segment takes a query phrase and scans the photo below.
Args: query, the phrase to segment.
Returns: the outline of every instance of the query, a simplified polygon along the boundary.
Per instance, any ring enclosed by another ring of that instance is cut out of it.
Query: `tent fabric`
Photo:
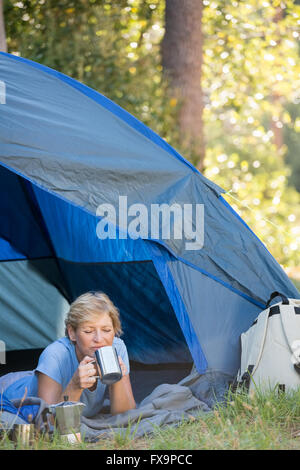
[[[257,313],[262,310],[271,292],[279,291],[290,297],[299,298],[299,294],[282,269],[257,237],[222,197],[223,190],[207,179],[160,137],[131,115],[99,93],[56,71],[28,60],[0,52],[0,79],[5,85],[5,101],[0,106],[0,254],[4,278],[8,272],[8,261],[18,260],[19,266],[39,260],[39,274],[56,293],[57,297],[69,302],[85,290],[98,289],[107,291],[120,309],[121,317],[127,336],[127,346],[133,358],[146,363],[171,362],[173,355],[176,362],[193,360],[199,372],[216,367],[229,374],[236,370],[239,359],[239,334],[250,326]],[[102,218],[97,215],[98,206],[105,203],[117,208],[125,195],[129,206],[143,203],[150,215],[152,204],[204,205],[204,244],[200,250],[187,250],[186,240],[175,238],[172,222],[171,235],[167,240],[161,233],[155,236],[149,231],[142,238],[132,239],[118,223],[116,227],[116,238],[98,239],[97,227]],[[38,332],[48,317],[53,324],[57,319],[54,313],[47,315],[52,303],[47,299],[48,306],[39,326],[32,319],[40,312],[33,299],[22,313],[29,320],[25,335],[31,334],[30,347],[40,347],[41,341]],[[33,289],[30,276],[22,286],[20,279],[15,285],[15,290]],[[1,311],[11,289],[5,283],[0,298]],[[12,330],[6,339],[13,345],[14,335]],[[17,337],[19,333],[16,313],[14,321]],[[54,261],[50,272],[46,264],[49,260]]]
[[[179,293],[189,313],[189,317],[202,348],[204,357],[209,358],[208,368],[212,370],[221,371],[228,374],[233,374],[239,367],[239,361],[240,355],[236,353],[240,346],[239,339],[242,332],[248,329],[261,310],[243,297],[238,295],[233,291],[214,281],[209,277],[204,275],[198,271],[179,261],[174,261],[167,263],[174,281],[178,287]]]
[[[44,348],[51,342],[64,335],[64,319],[69,307],[69,303],[50,280],[43,275],[43,270],[56,279],[56,268],[52,259],[46,260],[21,260],[5,262],[0,262],[0,339],[5,342],[6,351],[40,348]]]

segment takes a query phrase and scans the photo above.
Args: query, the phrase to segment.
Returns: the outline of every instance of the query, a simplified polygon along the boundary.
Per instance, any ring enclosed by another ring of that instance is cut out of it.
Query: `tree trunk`
[[[7,52],[6,40],[5,29],[4,21],[3,6],[3,0],[0,0],[0,51],[5,52]]]
[[[202,171],[205,149],[203,126],[203,94],[201,85],[202,67],[202,50],[203,46],[202,27],[202,15],[203,5],[202,0],[166,0],[165,19],[165,34],[162,45],[162,58],[164,71],[169,78],[174,94],[179,100],[180,107],[179,116],[179,130],[181,143],[181,147],[188,150],[193,158],[193,163]]]

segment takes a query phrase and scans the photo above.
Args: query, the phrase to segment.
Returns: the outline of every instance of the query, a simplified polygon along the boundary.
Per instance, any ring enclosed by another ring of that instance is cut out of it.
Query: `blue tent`
[[[23,58],[0,53],[0,308],[1,340],[5,342],[8,350],[42,348],[64,333],[64,315],[70,302],[80,294],[89,290],[102,290],[110,296],[120,310],[125,342],[131,359],[145,364],[176,363],[194,363],[198,371],[215,370],[234,375],[239,365],[239,338],[264,307],[272,291],[279,291],[289,297],[299,298],[299,293],[262,243],[222,197],[223,190],[207,179],[160,137],[120,107],[99,93],[61,73]],[[163,236],[161,228],[156,236],[150,231],[135,239],[124,226],[109,220],[106,229],[117,236],[98,237],[99,222],[106,220],[104,215],[97,212],[100,205],[106,204],[117,208],[124,197],[129,208],[144,206],[150,215],[152,206],[203,207],[203,244],[189,248],[191,241],[175,236],[175,216],[170,218],[171,229],[169,237]]]

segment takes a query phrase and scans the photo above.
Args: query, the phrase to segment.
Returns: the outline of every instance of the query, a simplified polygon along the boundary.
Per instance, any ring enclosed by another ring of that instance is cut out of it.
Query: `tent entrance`
[[[1,283],[0,310],[0,320],[4,320],[3,326],[9,321],[11,330],[7,336],[5,330],[3,339],[7,344],[7,350],[38,348],[44,347],[55,338],[55,329],[57,302],[61,299],[61,315],[66,311],[65,302],[71,302],[82,293],[92,290],[99,290],[105,292],[120,310],[122,326],[124,333],[123,338],[127,346],[130,359],[145,364],[176,363],[192,363],[192,358],[175,314],[163,285],[152,262],[147,260],[132,261],[133,256],[128,256],[129,260],[123,262],[124,256],[111,262],[105,260],[107,247],[97,239],[95,230],[96,222],[95,217],[32,184],[20,176],[0,165],[0,222],[0,279]],[[73,246],[67,261],[60,256],[63,247],[68,251],[68,246]],[[112,245],[113,255],[118,250],[118,245]],[[86,259],[96,259],[96,262],[84,262]],[[105,261],[97,262],[100,254]],[[130,244],[121,248],[128,251]],[[60,321],[59,333],[62,330]]]
[[[68,301],[62,296],[61,291],[67,291],[70,302],[81,294],[90,290],[97,290],[105,292],[119,308],[123,332],[122,338],[127,346],[131,367],[131,378],[136,400],[139,401],[161,383],[176,383],[188,374],[191,369],[193,360],[178,322],[165,290],[151,261],[123,263],[76,263],[48,258],[35,260],[19,260],[1,261],[0,266],[0,280],[2,293],[0,297],[0,314],[2,324],[10,327],[6,331],[5,327],[1,334],[7,346],[7,365],[0,365],[0,375],[13,371],[34,369],[43,348],[62,335],[64,330],[64,317],[68,308]],[[63,282],[63,289],[58,290],[54,284]],[[55,311],[60,306],[59,314]],[[2,242],[6,247],[8,242]]]
[[[126,343],[130,359],[134,361],[146,364],[177,363],[192,363],[191,355],[171,304],[163,286],[151,261],[118,263],[99,263],[95,264],[83,263],[72,263],[60,260],[60,267],[64,278],[70,290],[70,296],[73,300],[79,295],[90,290],[97,290],[105,292],[119,309],[120,313],[123,332],[122,338]]]

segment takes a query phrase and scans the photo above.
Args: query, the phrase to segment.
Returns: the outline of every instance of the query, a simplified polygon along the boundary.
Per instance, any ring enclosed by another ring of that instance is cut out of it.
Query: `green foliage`
[[[296,0],[242,0],[230,2],[223,0],[203,0],[204,61],[202,86],[205,99],[204,117],[206,142],[205,175],[230,192],[227,199],[262,240],[279,262],[286,266],[300,266],[300,195],[289,182],[299,188],[299,108],[300,70],[298,41],[299,37],[300,5]],[[164,28],[164,2],[157,0],[60,0],[41,1],[27,0],[20,1],[6,0],[4,9],[9,52],[14,52],[54,68],[81,81],[104,94],[148,125],[180,151],[185,157],[197,165],[197,152],[190,148],[185,148],[180,142],[176,118],[180,104],[172,95],[162,71],[160,49]],[[285,145],[279,151],[273,144],[275,130],[284,131]],[[293,163],[293,173],[288,165]]]
[[[16,52],[25,57],[37,61],[66,74],[97,90],[114,101],[165,137],[170,138],[174,124],[173,109],[174,105],[168,94],[167,83],[163,82],[160,54],[160,43],[163,32],[162,26],[163,4],[157,0],[78,0],[72,2],[65,0],[53,1],[42,1],[27,0],[16,2],[11,0],[6,3],[5,11],[8,52]]]
[[[225,189],[229,194],[224,196],[231,205],[257,234],[276,258],[284,265],[299,265],[299,250],[300,232],[299,228],[300,212],[300,195],[296,190],[288,185],[289,169],[284,165],[283,158],[279,156],[272,142],[259,143],[257,138],[246,135],[238,137],[228,134],[219,138],[215,137],[213,146],[207,148],[206,159],[206,168],[205,175]],[[220,123],[216,123],[214,130],[221,126]]]
[[[203,29],[206,40],[204,58],[204,73],[203,86],[207,99],[204,115],[207,135],[206,168],[205,175],[231,193],[227,200],[262,240],[274,256],[284,265],[300,265],[300,194],[288,185],[291,171],[284,160],[288,148],[284,146],[279,150],[273,143],[274,129],[283,130],[289,133],[289,144],[295,137],[298,124],[296,113],[299,101],[299,86],[300,68],[298,47],[300,10],[294,1],[273,1],[244,0],[229,3],[224,0],[204,1]],[[289,145],[289,161],[298,157],[296,144],[294,149]]]

